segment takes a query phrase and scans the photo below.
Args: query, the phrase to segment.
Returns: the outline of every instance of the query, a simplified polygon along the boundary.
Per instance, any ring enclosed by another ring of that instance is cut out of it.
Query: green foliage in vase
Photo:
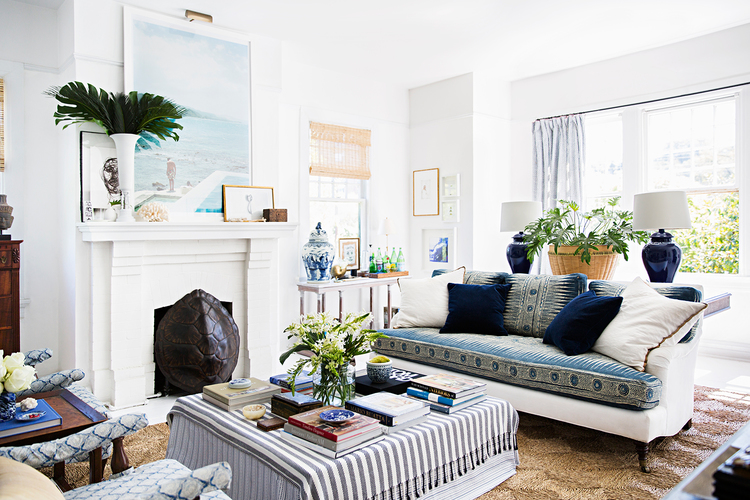
[[[312,351],[313,355],[309,358],[300,359],[288,372],[292,392],[294,393],[294,382],[297,376],[309,364],[311,373],[319,369],[324,377],[338,377],[341,367],[346,365],[356,356],[371,352],[371,345],[376,339],[386,337],[382,333],[369,329],[363,329],[362,325],[371,320],[371,313],[347,313],[341,322],[327,313],[318,313],[302,317],[300,322],[292,324],[285,329],[289,339],[296,338],[295,344],[280,357],[280,361],[283,365],[291,354],[306,350]]]
[[[610,246],[614,252],[621,254],[628,261],[628,242],[646,243],[649,235],[644,231],[635,231],[632,227],[633,214],[629,211],[618,210],[619,197],[614,197],[607,201],[607,206],[583,213],[575,202],[563,200],[559,201],[560,206],[546,211],[539,219],[527,225],[524,231],[524,241],[527,245],[527,255],[530,261],[548,244],[553,245],[556,254],[559,246],[577,246],[575,254],[580,254],[582,262],[590,264],[591,251],[595,251],[597,246]]]
[[[679,272],[739,274],[739,196],[737,192],[712,195],[694,195],[687,197],[693,222],[690,230],[673,231],[675,242],[682,248],[682,259]]]
[[[45,91],[46,95],[53,97],[60,103],[54,115],[56,125],[65,122],[64,129],[73,124],[91,122],[96,123],[106,130],[107,134],[127,133],[141,135],[149,142],[153,142],[155,136],[162,140],[169,138],[178,141],[179,137],[175,130],[184,128],[175,121],[179,119],[186,113],[186,109],[161,96],[133,91],[127,94],[121,93],[113,93],[97,88],[90,84],[86,85],[80,82],[70,82],[62,87],[52,87]]]

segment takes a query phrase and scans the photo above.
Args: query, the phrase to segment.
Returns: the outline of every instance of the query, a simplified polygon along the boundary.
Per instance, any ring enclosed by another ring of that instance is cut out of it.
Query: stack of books
[[[305,394],[312,393],[312,378],[307,370],[303,370],[295,379],[295,393],[299,392]],[[281,392],[291,392],[291,387],[289,381],[290,374],[286,373],[281,374],[270,377],[269,382],[281,387]]]
[[[388,392],[382,392],[356,398],[346,402],[345,407],[350,410],[376,419],[384,426],[383,430],[384,434],[390,434],[423,422],[430,412],[430,407],[427,401],[419,401],[399,395],[395,395]]]
[[[290,416],[281,433],[283,439],[331,458],[338,458],[383,439],[384,437],[378,420],[359,414],[344,422],[335,424],[325,422],[318,417],[321,412],[338,408],[334,406],[325,406],[300,414]]]
[[[286,393],[282,392],[273,396],[271,400],[271,412],[276,415],[285,419],[292,415],[306,412],[324,406],[321,401],[305,394],[295,393],[294,397],[290,392]]]
[[[473,380],[447,374],[435,374],[413,380],[405,395],[413,399],[427,402],[432,410],[447,413],[452,413],[463,409],[486,399],[485,390],[487,384]]]
[[[16,418],[6,421],[0,423],[0,438],[8,437],[33,431],[61,425],[62,423],[62,417],[45,401],[42,399],[37,400],[37,407],[24,413],[17,409]],[[35,416],[42,413],[45,413],[41,416]]]
[[[247,405],[254,404],[261,404],[269,402],[272,396],[281,392],[281,387],[260,380],[256,378],[251,377],[252,384],[249,388],[241,389],[233,389],[229,388],[229,382],[204,386],[202,396],[204,400],[228,411],[238,410]]]
[[[389,392],[395,394],[403,394],[410,385],[411,380],[424,376],[424,374],[393,368],[389,378],[385,383],[374,383],[366,374],[355,377],[356,393],[366,395],[382,392]]]

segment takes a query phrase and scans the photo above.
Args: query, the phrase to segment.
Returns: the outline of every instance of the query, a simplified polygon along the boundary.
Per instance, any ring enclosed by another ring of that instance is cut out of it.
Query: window
[[[0,77],[0,172],[4,172],[5,168],[5,110],[4,87],[4,80]]]
[[[310,175],[309,179],[310,219],[310,229],[320,222],[329,235],[329,241],[335,245],[338,239],[344,237],[360,237],[362,242],[361,250],[365,249],[363,235],[365,226],[366,202],[366,182],[370,176],[369,163],[370,139],[371,134],[368,130],[314,122],[310,122]]]
[[[678,189],[687,191],[692,219],[692,229],[671,231],[683,251],[680,272],[724,273],[739,274],[739,187],[736,174],[736,96],[701,102],[646,111],[644,116],[646,160],[646,191]]]
[[[614,196],[623,196],[623,135],[622,116],[619,112],[614,114],[587,116],[585,120],[585,142],[584,191],[584,211],[606,206],[606,201]]]

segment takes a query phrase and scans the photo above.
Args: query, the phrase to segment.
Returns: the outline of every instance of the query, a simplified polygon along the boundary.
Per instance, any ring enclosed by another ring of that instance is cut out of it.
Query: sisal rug
[[[482,496],[480,500],[613,499],[651,500],[661,498],[750,419],[750,396],[696,385],[693,424],[691,429],[653,443],[649,456],[652,472],[648,474],[640,473],[634,442],[627,439],[527,414],[521,413],[518,440],[520,463],[516,475]],[[125,446],[131,465],[136,466],[164,458],[169,434],[166,424],[153,425],[125,438]],[[70,484],[77,487],[88,483],[88,463],[67,465],[66,475]],[[107,465],[104,475],[108,477],[111,471]],[[42,471],[51,476],[51,468]]]

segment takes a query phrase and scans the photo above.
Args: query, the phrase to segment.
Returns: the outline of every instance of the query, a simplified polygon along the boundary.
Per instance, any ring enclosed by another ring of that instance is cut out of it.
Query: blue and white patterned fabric
[[[28,389],[17,392],[17,398],[69,387],[73,382],[82,380],[86,375],[81,369],[73,369],[71,370],[66,370],[38,378],[39,379],[33,381]]]
[[[94,396],[91,391],[87,388],[78,384],[73,384],[66,388],[69,391],[95,410],[111,419],[109,411],[105,405]]]
[[[702,292],[694,287],[686,286],[673,286],[660,286],[654,287],[655,291],[664,296],[669,298],[694,302],[700,302],[702,299]],[[620,296],[628,284],[601,280],[592,280],[589,285],[589,289],[595,292],[597,296]],[[702,317],[680,341],[680,343],[685,343],[689,342],[694,338],[701,327]]]
[[[514,335],[504,336],[491,336],[475,334],[440,334],[438,329],[428,328],[379,330],[389,337],[375,341],[374,350],[391,358],[400,358],[500,382],[633,410],[643,410],[655,407],[659,404],[662,386],[661,381],[653,375],[635,370],[599,353],[589,352],[576,356],[568,356],[557,347],[543,344],[541,338]]]
[[[78,455],[85,454],[87,458],[89,452],[119,437],[131,434],[147,426],[148,421],[145,415],[129,414],[97,424],[84,430],[66,437],[51,441],[24,446],[6,447],[0,447],[0,455],[31,466],[35,468],[48,467],[63,461],[67,461]]]
[[[507,298],[504,315],[504,326],[510,334],[542,338],[547,327],[568,302],[580,294],[586,291],[587,279],[584,274],[572,274],[560,276],[516,274],[507,275],[506,283],[511,285]]]
[[[481,285],[505,284],[507,278],[510,274],[502,272],[470,271],[466,271],[464,277],[464,284]],[[433,277],[453,271],[446,269],[434,270],[431,277]]]
[[[52,357],[53,351],[50,349],[46,348],[42,349],[33,350],[25,352],[25,358],[24,365],[35,366]]]
[[[229,487],[231,480],[231,469],[226,462],[217,463],[192,471],[176,460],[167,459],[143,465],[126,475],[81,487],[64,493],[65,500],[122,499],[163,500],[192,500],[200,495],[201,499],[213,498],[218,499],[230,499],[221,490]]]

